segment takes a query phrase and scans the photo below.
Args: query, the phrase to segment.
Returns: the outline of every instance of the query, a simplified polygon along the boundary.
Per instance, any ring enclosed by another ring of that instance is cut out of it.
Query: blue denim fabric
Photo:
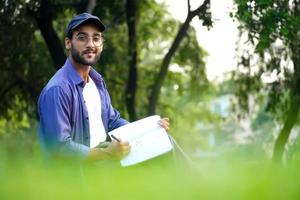
[[[39,137],[39,141],[42,147],[46,152],[69,156],[75,156],[84,157],[88,154],[90,141],[88,112],[82,94],[85,83],[81,77],[76,71],[69,60],[68,58],[63,67],[55,73],[41,93],[38,102],[38,110],[40,118]],[[91,68],[89,75],[94,81],[98,89],[101,98],[102,118],[103,123],[106,133],[112,130],[128,123],[127,121],[121,118],[119,112],[112,107],[110,97],[105,85],[105,83],[100,74]],[[107,140],[111,140],[110,139],[107,135]]]

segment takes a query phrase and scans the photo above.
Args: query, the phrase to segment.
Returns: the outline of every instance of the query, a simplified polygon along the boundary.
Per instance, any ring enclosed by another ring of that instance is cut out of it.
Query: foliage
[[[0,115],[6,117],[5,112],[9,109],[13,109],[17,106],[12,99],[18,99],[24,103],[24,107],[23,112],[28,113],[32,117],[36,117],[36,104],[38,96],[42,88],[53,74],[55,71],[49,52],[35,20],[32,16],[32,11],[38,14],[43,2],[48,2],[50,7],[48,12],[51,14],[53,26],[63,46],[65,26],[70,19],[76,12],[74,5],[78,5],[78,1],[73,4],[69,2],[57,1],[18,1],[1,4],[1,27],[2,27],[0,44],[2,53],[1,66],[7,66],[3,70],[1,81],[3,86],[0,92],[4,98],[1,101],[1,110]],[[153,84],[154,78],[158,70],[160,59],[172,41],[179,23],[170,17],[164,5],[153,1],[138,1],[138,19],[137,26],[138,32],[138,97],[137,109],[139,117],[145,116],[149,93],[149,87]],[[120,1],[113,2],[105,1],[95,7],[94,14],[99,16],[107,26],[107,30],[105,34],[105,49],[102,55],[101,60],[95,67],[105,78],[112,98],[113,104],[123,115],[126,119],[128,117],[125,105],[125,86],[127,81],[128,67],[127,47],[128,45],[124,3]],[[203,80],[207,82],[204,71],[203,52],[197,43],[194,31],[191,31],[188,38],[181,48],[176,57],[181,59],[174,59],[174,62],[185,68],[189,68],[190,74],[194,77],[193,88],[197,89],[198,80]],[[194,52],[192,57],[187,54],[192,52]],[[5,34],[4,30],[8,30],[9,34]],[[13,24],[12,28],[9,24]]]
[[[239,66],[239,71],[233,75],[236,80],[239,87],[237,91],[237,96],[240,97],[240,104],[243,110],[247,111],[249,105],[247,102],[250,95],[267,92],[269,94],[268,103],[266,110],[271,112],[281,119],[286,112],[282,112],[290,102],[288,93],[294,90],[295,86],[296,74],[292,67],[296,67],[292,57],[295,53],[293,45],[299,44],[299,38],[297,35],[300,27],[296,25],[300,19],[296,12],[297,1],[279,0],[281,1],[249,0],[236,0],[237,10],[231,14],[241,22],[240,29],[242,38],[247,35],[248,42],[245,46],[241,44],[245,41],[240,41]],[[276,78],[267,82],[262,80],[272,76]],[[254,47],[254,51],[250,48]]]
[[[247,30],[249,45],[254,47],[254,51],[241,51],[240,58],[240,70],[235,78],[239,81],[240,87],[237,93],[243,109],[247,111],[249,106],[248,101],[251,95],[256,98],[261,91],[269,93],[268,103],[265,110],[273,113],[280,121],[284,121],[284,125],[281,130],[275,143],[273,160],[280,161],[283,155],[284,149],[294,125],[297,121],[300,107],[299,101],[300,95],[299,91],[300,81],[300,55],[300,43],[299,36],[300,32],[298,24],[300,20],[300,8],[298,0],[279,0],[272,1],[266,0],[236,0],[237,10],[233,16],[242,22],[240,28],[241,32]],[[262,81],[265,75],[274,75],[273,79],[266,84]],[[237,78],[240,75],[242,79]]]

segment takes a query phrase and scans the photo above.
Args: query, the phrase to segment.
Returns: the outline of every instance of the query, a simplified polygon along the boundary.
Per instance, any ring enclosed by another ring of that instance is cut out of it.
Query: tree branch
[[[190,0],[187,0],[188,8],[188,13],[192,12],[191,11],[191,7]]]

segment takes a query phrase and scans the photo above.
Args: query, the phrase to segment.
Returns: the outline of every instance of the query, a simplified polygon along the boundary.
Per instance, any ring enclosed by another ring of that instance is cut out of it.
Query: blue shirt
[[[38,110],[40,118],[39,137],[39,141],[43,148],[47,152],[67,156],[75,156],[84,157],[88,154],[90,141],[89,124],[88,112],[82,94],[85,83],[81,76],[77,72],[72,65],[69,59],[67,59],[63,67],[56,72],[42,91],[38,101]],[[112,130],[128,123],[127,121],[121,118],[119,112],[112,107],[110,97],[103,79],[92,67],[88,75],[92,78],[96,85],[100,95],[102,112],[102,120],[106,133]],[[110,139],[107,135],[107,140],[111,140]]]

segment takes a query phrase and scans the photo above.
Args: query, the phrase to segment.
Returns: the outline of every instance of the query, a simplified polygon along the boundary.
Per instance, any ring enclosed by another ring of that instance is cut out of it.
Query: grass
[[[73,161],[59,161],[53,162],[45,161],[39,153],[36,138],[36,127],[32,127],[32,134],[24,133],[3,135],[0,139],[0,199],[6,200],[23,199],[35,200],[86,199],[113,199],[132,200],[137,199],[141,200],[154,199],[174,200],[223,199],[299,199],[300,195],[299,187],[300,173],[298,167],[300,163],[295,160],[286,167],[272,165],[268,159],[257,150],[256,146],[245,148],[236,147],[233,153],[226,154],[226,149],[220,149],[220,156],[215,157],[198,159],[191,165],[178,161],[174,161],[169,154],[132,167],[122,168],[118,162],[94,163],[95,164],[80,163]]]
[[[126,200],[139,199],[191,199],[299,199],[300,193],[298,188],[299,184],[299,171],[296,165],[284,168],[279,166],[271,165],[265,162],[258,162],[250,164],[243,161],[225,158],[213,160],[202,160],[192,166],[174,162],[167,156],[160,158],[131,167],[125,168],[120,167],[118,162],[92,164],[78,163],[69,161],[51,162],[45,162],[37,153],[30,156],[23,155],[13,156],[2,152],[0,166],[0,177],[1,181],[0,194],[0,199],[30,199],[34,200],[67,199],[122,199]]]

